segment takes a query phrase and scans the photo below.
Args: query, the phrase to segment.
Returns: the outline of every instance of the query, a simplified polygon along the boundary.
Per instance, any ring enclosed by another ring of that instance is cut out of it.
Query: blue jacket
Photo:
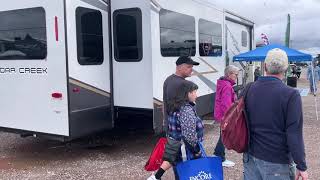
[[[246,103],[246,107],[248,116],[250,136],[249,153],[255,157],[269,162],[283,164],[289,164],[293,159],[296,164],[298,169],[303,171],[307,169],[305,158],[305,152],[303,136],[303,115],[301,98],[298,91],[285,85],[280,79],[273,77],[260,77],[255,83],[254,82],[248,92]]]

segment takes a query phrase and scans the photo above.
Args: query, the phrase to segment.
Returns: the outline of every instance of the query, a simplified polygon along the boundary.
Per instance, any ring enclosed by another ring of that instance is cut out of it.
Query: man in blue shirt
[[[303,135],[303,117],[301,97],[298,91],[285,85],[282,81],[284,74],[288,67],[288,59],[287,54],[282,50],[277,48],[269,51],[265,60],[265,67],[267,76],[263,77],[259,77],[257,81],[251,85],[246,101],[246,107],[248,118],[248,124],[250,139],[248,151],[243,155],[244,169],[244,180],[289,180],[292,175],[292,171],[290,171],[290,165],[296,162],[297,177],[302,177],[302,180],[307,180],[308,176],[305,158],[305,153]]]

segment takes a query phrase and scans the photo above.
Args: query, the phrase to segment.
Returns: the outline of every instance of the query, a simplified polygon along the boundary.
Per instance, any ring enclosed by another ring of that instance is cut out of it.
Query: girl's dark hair
[[[194,83],[190,81],[186,81],[179,86],[175,96],[173,99],[168,101],[168,103],[167,112],[171,113],[179,111],[180,108],[184,105],[189,102],[188,96],[188,92],[189,93],[193,91],[198,89],[198,86]]]

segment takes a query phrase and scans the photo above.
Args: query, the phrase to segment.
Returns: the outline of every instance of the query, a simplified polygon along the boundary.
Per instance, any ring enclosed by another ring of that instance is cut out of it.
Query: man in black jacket
[[[305,158],[305,153],[303,135],[303,115],[301,98],[299,92],[292,88],[287,86],[281,81],[288,66],[288,58],[286,53],[280,49],[273,49],[268,52],[265,62],[265,67],[267,76],[263,77],[259,77],[257,81],[251,85],[246,101],[246,108],[248,115],[248,125],[250,133],[250,140],[248,152],[244,154],[243,160],[244,164],[244,180],[289,180],[292,175],[292,171],[290,171],[290,164],[296,163],[297,177],[302,177],[303,180],[307,180],[308,176]]]

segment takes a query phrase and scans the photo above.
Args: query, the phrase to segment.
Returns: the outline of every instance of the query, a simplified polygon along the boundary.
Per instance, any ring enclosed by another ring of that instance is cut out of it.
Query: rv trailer
[[[204,115],[213,111],[214,97],[217,79],[222,76],[225,66],[231,62],[227,61],[227,52],[232,50],[226,49],[229,29],[237,41],[245,40],[246,44],[240,52],[252,48],[254,26],[252,22],[249,29],[244,23],[229,26],[230,13],[205,1],[199,0],[51,0],[34,0],[24,1],[13,0],[0,7],[0,74],[2,85],[0,89],[1,98],[0,105],[0,126],[2,131],[46,137],[66,141],[78,138],[99,132],[125,126],[129,128],[144,128],[159,134],[162,130],[163,119],[162,114],[162,86],[165,78],[175,72],[175,61],[181,55],[187,55],[196,61],[200,62],[200,66],[195,67],[192,76],[188,79],[199,85],[197,107],[199,115]],[[233,18],[242,23],[241,17],[237,16]],[[246,32],[245,39],[242,31]]]

